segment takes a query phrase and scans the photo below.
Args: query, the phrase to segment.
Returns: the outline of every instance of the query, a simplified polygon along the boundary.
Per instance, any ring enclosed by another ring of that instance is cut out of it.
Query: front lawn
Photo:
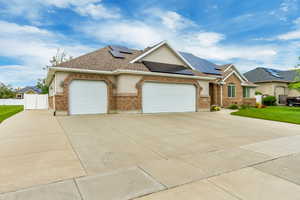
[[[17,106],[11,105],[0,105],[0,123],[6,119],[17,113],[22,111],[23,110],[23,106],[21,106],[15,105]]]
[[[255,118],[270,120],[284,122],[292,123],[296,124],[300,124],[300,108],[298,107],[275,106],[274,106],[269,106],[271,107],[263,108],[259,108],[261,109],[256,108],[240,109],[239,111],[231,113],[233,115]]]

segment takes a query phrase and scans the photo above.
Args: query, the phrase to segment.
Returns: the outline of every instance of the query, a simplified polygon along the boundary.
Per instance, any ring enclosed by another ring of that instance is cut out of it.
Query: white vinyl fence
[[[0,105],[24,105],[24,100],[22,99],[0,99]]]
[[[0,105],[24,105],[24,109],[48,109],[48,95],[46,94],[40,95],[42,94],[24,94],[24,99],[0,99]]]
[[[256,101],[256,103],[262,103],[262,95],[255,95]]]
[[[24,109],[48,109],[48,96],[47,94],[43,95],[37,94],[24,94]]]

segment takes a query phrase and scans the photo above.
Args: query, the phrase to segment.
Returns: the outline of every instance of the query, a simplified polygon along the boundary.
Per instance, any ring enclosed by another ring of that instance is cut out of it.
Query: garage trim
[[[112,110],[113,106],[112,101],[113,103],[113,86],[114,88],[112,81],[111,81],[106,77],[101,75],[93,74],[83,74],[73,73],[69,75],[68,76],[64,81],[63,86],[63,95],[65,100],[64,102],[67,109],[68,115],[70,115],[69,101],[70,101],[69,91],[69,87],[72,81],[75,80],[83,80],[98,81],[102,81],[106,83],[107,87],[107,109],[108,113]]]
[[[201,98],[200,97],[201,92],[203,88],[200,85],[196,80],[190,79],[175,78],[165,77],[146,76],[145,75],[136,85],[136,87],[138,91],[139,106],[142,111],[142,87],[145,82],[161,83],[180,84],[191,84],[195,86],[196,88],[196,112],[198,112],[200,103],[199,102]]]

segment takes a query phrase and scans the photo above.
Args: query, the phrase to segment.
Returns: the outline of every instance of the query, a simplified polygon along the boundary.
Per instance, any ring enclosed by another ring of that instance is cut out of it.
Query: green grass
[[[256,108],[240,109],[239,111],[231,113],[233,115],[262,119],[276,121],[285,122],[289,123],[300,124],[300,107],[296,107],[276,106],[269,106],[271,107],[263,108],[259,108],[261,109]]]
[[[19,112],[23,111],[23,106],[5,105],[1,105],[0,108],[0,123],[6,119],[10,117]]]

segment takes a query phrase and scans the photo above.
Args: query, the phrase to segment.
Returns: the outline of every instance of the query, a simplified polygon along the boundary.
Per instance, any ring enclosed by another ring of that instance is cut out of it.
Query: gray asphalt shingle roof
[[[255,83],[258,82],[270,82],[274,81],[285,82],[294,82],[296,77],[298,73],[296,70],[290,70],[282,71],[270,68],[267,68],[259,67],[255,69],[245,73],[244,76],[250,81]],[[269,70],[267,69],[276,71],[279,77],[274,76],[269,72],[267,71]]]
[[[41,93],[41,89],[34,86],[28,86],[26,87],[19,90],[18,89],[18,93],[24,93],[30,90],[32,90],[36,92],[37,93]]]

